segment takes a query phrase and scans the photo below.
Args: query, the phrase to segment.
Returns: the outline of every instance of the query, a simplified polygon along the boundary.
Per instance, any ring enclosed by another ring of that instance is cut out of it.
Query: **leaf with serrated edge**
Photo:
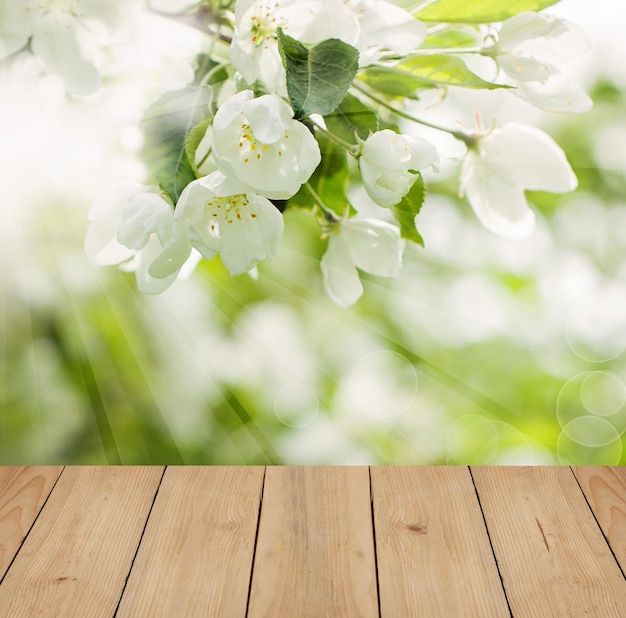
[[[344,98],[358,71],[358,50],[339,39],[328,39],[309,48],[278,29],[279,51],[285,68],[288,94],[296,119],[302,119],[314,113],[326,115],[334,111]]]
[[[397,204],[391,207],[392,212],[400,228],[401,237],[424,246],[424,240],[417,230],[415,220],[420,211],[424,201],[425,195],[425,188],[422,176],[420,174],[405,197]]]
[[[502,21],[524,11],[531,11],[536,12],[555,4],[560,0],[481,0],[477,2],[469,2],[465,0],[437,0],[416,13],[416,17],[423,21],[457,23],[489,23]]]

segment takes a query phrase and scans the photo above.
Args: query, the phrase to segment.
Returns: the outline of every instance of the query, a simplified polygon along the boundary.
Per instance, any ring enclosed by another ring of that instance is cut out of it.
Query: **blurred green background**
[[[420,218],[426,248],[407,247],[403,274],[393,282],[364,275],[365,295],[352,309],[337,308],[324,294],[318,262],[325,248],[316,224],[306,212],[288,212],[282,249],[275,262],[261,265],[258,279],[230,276],[216,258],[157,298],[137,293],[132,274],[88,265],[82,250],[87,210],[96,193],[118,177],[142,177],[136,155],[141,139],[135,128],[143,99],[126,97],[131,81],[115,80],[100,93],[80,102],[67,98],[53,79],[41,76],[26,56],[2,70],[0,167],[4,194],[0,210],[0,464],[450,464],[550,464],[611,465],[626,464],[626,97],[623,85],[602,59],[601,49],[585,79],[595,103],[594,111],[578,116],[531,116],[563,147],[579,179],[579,190],[569,195],[527,194],[538,216],[537,232],[526,241],[504,241],[483,230],[458,192],[458,164],[429,179],[430,192]],[[502,98],[487,109],[500,121],[511,100]],[[458,115],[474,116],[471,102]]]

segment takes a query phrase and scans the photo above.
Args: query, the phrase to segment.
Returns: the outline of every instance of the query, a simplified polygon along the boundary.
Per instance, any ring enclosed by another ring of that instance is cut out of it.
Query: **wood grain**
[[[36,518],[40,510],[61,473],[62,467],[58,466],[28,466],[26,467],[0,467],[0,580],[1,580]]]
[[[302,618],[366,618],[378,616],[378,608],[368,469],[363,467],[356,468],[328,467],[311,468],[297,467],[281,468],[269,467],[266,473],[263,502],[251,590],[249,618],[297,617]]]
[[[163,468],[151,467],[122,468],[108,467],[70,468],[65,469],[0,588],[0,615],[15,618],[42,616],[49,618],[66,618],[70,617],[109,618],[113,615],[162,475]]]
[[[485,468],[471,469],[512,612],[516,618],[553,616],[564,617],[592,616],[596,618],[615,618],[623,615],[626,604],[626,583],[570,469],[555,467]]]
[[[622,568],[622,572],[626,574],[626,468],[621,467],[577,467],[573,469],[600,526]]]
[[[483,618],[508,616],[508,609],[469,470],[461,467],[387,467],[371,469],[381,610],[381,616],[426,616],[430,618],[469,617]]]
[[[221,618],[243,618],[245,614],[255,541],[264,471],[262,467],[171,467],[167,469],[118,612],[119,618],[145,616],[151,618],[179,616],[204,618],[214,616]]]

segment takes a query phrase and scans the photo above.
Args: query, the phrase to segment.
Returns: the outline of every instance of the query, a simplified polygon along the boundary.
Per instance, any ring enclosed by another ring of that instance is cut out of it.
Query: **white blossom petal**
[[[465,194],[476,214],[485,227],[495,233],[508,238],[521,238],[529,235],[533,228],[534,215],[527,205],[524,190],[540,190],[560,193],[574,190],[577,185],[577,180],[562,150],[548,135],[536,128],[513,123],[509,123],[480,139],[476,149],[468,151],[461,169],[460,191]]]
[[[519,83],[515,91],[516,95],[537,107],[546,111],[553,112],[584,113],[593,108],[593,102],[581,86],[559,76],[555,75],[542,82],[529,82]]]
[[[362,0],[355,5],[354,10],[359,20],[360,31],[358,41],[356,45],[360,53],[359,65],[365,66],[378,58],[380,49],[387,49],[403,56],[411,53],[421,46],[425,39],[427,34],[426,26],[407,11],[389,2],[382,0]]]
[[[213,124],[214,154],[216,165],[226,178],[236,178],[246,188],[245,192],[256,193],[272,199],[287,199],[295,194],[311,175],[321,160],[321,156],[317,142],[307,127],[292,118],[293,113],[287,104],[274,94],[264,96],[254,99],[251,91],[247,90],[230,97],[216,113]],[[245,115],[248,110],[252,112],[252,120]]]
[[[169,287],[176,280],[178,272],[175,272],[164,278],[154,277],[149,271],[151,266],[158,258],[162,252],[163,248],[156,235],[152,235],[141,251],[137,252],[133,261],[132,268],[134,270],[138,288],[141,292],[151,294],[157,294],[162,292]]]
[[[266,95],[246,101],[243,107],[242,112],[249,123],[255,138],[262,142],[267,144],[276,142],[282,138],[286,129],[290,126],[293,116],[293,112],[287,103],[284,102],[281,98],[274,95]]]
[[[0,5],[0,59],[3,59],[22,48],[27,42],[32,33],[33,28],[32,9],[30,0],[4,0]]]
[[[172,206],[165,201],[162,196],[155,193],[143,193],[139,194],[129,203],[124,206],[122,214],[123,220],[117,235],[118,241],[130,248],[138,250],[145,246],[151,234],[156,233],[163,243],[170,237],[170,229],[173,223],[174,215]]]
[[[359,165],[364,186],[370,198],[380,206],[389,207],[399,203],[403,197],[407,194],[417,177],[416,171],[431,166],[437,168],[439,158],[434,146],[425,140],[406,135],[398,134],[391,130],[386,129],[370,135],[364,143],[359,161]]]
[[[220,256],[225,266],[233,276],[248,272],[262,260],[274,258],[280,246],[284,225],[283,216],[270,201],[260,195],[247,195],[247,204],[240,212],[232,215],[220,229]]]
[[[562,150],[550,136],[536,128],[515,123],[508,123],[481,140],[480,147],[484,160],[488,161],[488,167],[491,174],[503,179],[511,179],[511,182],[528,190],[539,190],[560,193],[572,191],[577,187],[577,180]]]
[[[461,191],[466,196],[478,218],[485,228],[502,237],[512,239],[520,239],[529,236],[534,228],[535,217],[533,212],[528,206],[524,193],[524,188],[518,184],[511,183],[493,174],[488,166],[474,153],[469,153],[463,164],[461,174]]]
[[[331,233],[326,251],[322,258],[320,263],[325,289],[330,298],[341,307],[348,307],[355,303],[362,295],[363,289],[358,272],[353,262],[349,247],[339,232],[338,234]]]
[[[95,199],[88,213],[87,217],[90,222],[85,236],[84,249],[88,258],[92,263],[100,265],[110,265],[117,264],[130,258],[134,255],[134,251],[123,245],[116,239],[117,232],[122,222],[122,213],[125,206],[129,204],[139,193],[151,188],[135,182],[122,181],[107,188]]]
[[[101,86],[101,80],[95,65],[84,57],[78,41],[80,24],[73,16],[59,11],[55,11],[55,19],[51,19],[40,22],[35,27],[31,44],[33,51],[42,61],[47,72],[60,75],[65,83],[67,89],[78,95],[87,95],[96,91]]]
[[[391,277],[397,277],[402,267],[402,256],[404,243],[400,237],[399,228],[387,222],[375,219],[352,219],[341,223],[341,234],[348,245],[353,262],[358,268],[376,276]]]
[[[163,279],[177,273],[187,261],[191,254],[192,248],[186,229],[180,224],[174,227],[170,237],[165,244],[157,258],[152,262],[148,268],[148,273],[150,276]]]

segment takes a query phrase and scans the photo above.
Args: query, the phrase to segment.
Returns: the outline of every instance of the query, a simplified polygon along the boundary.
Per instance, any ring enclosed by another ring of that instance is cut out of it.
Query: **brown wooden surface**
[[[578,467],[574,469],[578,481],[581,486],[598,522],[614,553],[616,558],[621,566],[622,572],[626,572],[626,468],[608,467]]]
[[[285,467],[267,469],[249,611],[250,618],[274,616],[297,616],[303,618],[326,616],[365,618],[378,616],[375,561],[370,501],[369,473],[367,468],[320,468]]]
[[[495,617],[508,615],[506,599],[502,589],[470,473],[467,468],[438,468],[434,467],[386,468],[372,468],[372,480],[381,608],[382,616],[427,616],[433,618],[463,617],[468,616]]]
[[[2,578],[30,529],[58,478],[61,471],[61,467],[0,467],[0,578]]]
[[[219,467],[0,468],[0,618],[190,617],[225,618],[462,617],[568,617],[621,618],[626,606],[626,468],[336,467],[303,468]]]
[[[0,587],[0,615],[9,617],[28,616],[43,616],[47,618],[84,617],[95,618],[112,616],[114,612],[147,518],[163,469],[146,467],[140,468],[91,467],[87,468],[65,468],[48,500]]]
[[[586,616],[615,618],[623,615],[626,607],[626,585],[622,574],[589,508],[570,468],[545,467],[493,468],[480,467],[472,472],[501,575],[514,617],[548,616],[563,617]]]
[[[264,472],[263,468],[200,468],[169,468],[166,472],[117,616],[131,618],[137,616],[162,617],[179,616],[204,618],[210,616],[233,618],[245,615]]]

